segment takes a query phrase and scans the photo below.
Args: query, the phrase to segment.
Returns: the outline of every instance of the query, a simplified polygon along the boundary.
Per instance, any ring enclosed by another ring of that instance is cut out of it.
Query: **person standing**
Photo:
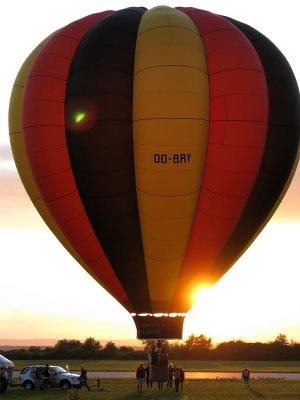
[[[179,367],[176,367],[175,371],[174,372],[174,377],[175,389],[177,393],[179,391],[180,379],[180,371]]]
[[[8,383],[12,388],[13,384],[13,367],[8,367],[7,370]]]
[[[140,396],[142,392],[142,386],[145,380],[145,368],[143,367],[143,363],[141,363],[139,367],[138,367],[136,371],[137,388],[137,392]]]
[[[85,366],[81,366],[81,374],[80,372],[81,385],[86,387],[89,390],[87,391],[91,391],[91,390],[87,383],[87,372],[84,367]]]
[[[150,365],[149,363],[145,369],[145,376],[147,388],[148,390],[152,390],[152,381],[150,379]]]
[[[7,376],[6,367],[2,366],[0,369],[0,393],[4,393],[7,389],[7,383],[8,381]]]
[[[167,387],[170,387],[171,388],[173,383],[174,369],[173,365],[171,362],[168,367],[168,375],[169,379],[167,383]]]
[[[182,367],[182,366],[179,367],[180,377],[180,389],[181,393],[183,389],[183,384],[185,380],[185,373]]]
[[[151,364],[157,365],[158,363],[158,351],[155,350],[155,347],[152,347],[151,356],[150,355],[151,359]]]
[[[38,367],[37,367],[34,374],[34,378],[35,386],[36,390],[41,390],[42,388],[42,378],[41,369]]]
[[[45,389],[49,389],[50,387],[50,369],[48,364],[45,364],[45,367],[43,373],[43,388]]]
[[[246,365],[245,366],[242,372],[242,377],[244,384],[245,387],[249,388],[250,372]]]

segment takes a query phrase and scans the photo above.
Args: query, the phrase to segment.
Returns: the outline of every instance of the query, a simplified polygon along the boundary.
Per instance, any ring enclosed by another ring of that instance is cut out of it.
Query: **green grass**
[[[243,361],[200,361],[182,360],[176,361],[171,360],[178,365],[182,365],[186,371],[213,372],[240,372],[246,363],[251,372],[300,372],[300,361],[275,361],[271,362],[267,361],[251,361],[247,362]],[[54,360],[48,361],[42,360],[15,360],[15,370],[20,370],[27,365],[34,364],[42,364],[46,362],[55,365],[59,365],[63,367],[68,364],[71,371],[79,371],[81,365],[84,365],[88,371],[135,371],[140,361],[131,360],[127,361],[111,360]],[[147,363],[147,360],[139,360],[142,362]]]
[[[155,384],[153,391],[146,391],[144,390],[141,397],[147,400],[169,400],[173,399],[186,400],[246,400],[250,399],[279,400],[300,400],[300,381],[252,381],[249,389],[244,388],[241,381],[190,380],[186,382],[182,393],[176,393],[173,387],[171,390],[165,389],[159,393]],[[103,392],[98,391],[96,385],[96,380],[88,380],[93,390],[89,393],[85,388],[81,389],[79,396],[79,400],[126,400],[137,399],[136,388],[136,382],[132,379],[102,379]],[[6,400],[68,400],[69,396],[64,392],[59,389],[55,389],[44,391],[39,391],[25,392],[22,388],[16,387],[14,388],[9,388],[3,396]]]

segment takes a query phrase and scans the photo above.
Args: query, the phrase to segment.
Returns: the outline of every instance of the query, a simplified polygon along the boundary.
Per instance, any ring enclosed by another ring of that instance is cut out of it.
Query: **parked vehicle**
[[[59,366],[49,365],[50,373],[50,387],[57,387],[63,389],[61,390],[66,390],[72,387],[81,387],[81,382],[80,375],[68,372],[63,368]],[[30,366],[25,366],[20,373],[19,380],[19,384],[26,390],[31,390],[35,389],[36,385],[36,379],[35,381],[37,367],[41,371],[42,375],[46,365],[32,365]],[[41,387],[42,389],[42,382]]]

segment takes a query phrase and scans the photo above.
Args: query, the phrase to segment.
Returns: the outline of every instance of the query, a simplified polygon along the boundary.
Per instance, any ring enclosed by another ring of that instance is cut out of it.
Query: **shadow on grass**
[[[184,393],[176,393],[175,391],[165,392],[166,391],[158,392],[160,391],[155,392],[149,391],[149,392],[144,391],[141,396],[137,393],[132,394],[124,396],[119,398],[119,400],[129,400],[138,399],[165,400],[173,399],[174,400],[174,398],[177,400],[189,400],[189,398],[188,394]]]
[[[265,398],[266,396],[262,393],[254,389],[250,388],[249,391],[254,397],[261,398]]]

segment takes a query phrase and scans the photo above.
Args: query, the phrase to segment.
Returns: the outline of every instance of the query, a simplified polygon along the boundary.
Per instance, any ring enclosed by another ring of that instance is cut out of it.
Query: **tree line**
[[[300,343],[288,340],[286,334],[280,334],[272,341],[265,343],[258,342],[252,343],[246,342],[242,340],[235,340],[219,343],[214,345],[211,339],[202,334],[198,336],[192,335],[184,341],[162,341],[161,346],[165,348],[168,354],[170,360],[224,360],[283,361],[300,361]],[[117,347],[113,341],[109,341],[103,346],[99,340],[89,337],[84,341],[63,339],[58,341],[54,347],[49,347],[43,348],[36,346],[25,348],[2,351],[2,354],[9,359],[17,360],[36,359],[34,360],[85,359],[108,359],[131,360],[140,360],[147,359],[147,353],[152,347],[156,345],[156,341],[147,341],[141,342],[142,350],[137,350],[129,346],[123,346]]]

